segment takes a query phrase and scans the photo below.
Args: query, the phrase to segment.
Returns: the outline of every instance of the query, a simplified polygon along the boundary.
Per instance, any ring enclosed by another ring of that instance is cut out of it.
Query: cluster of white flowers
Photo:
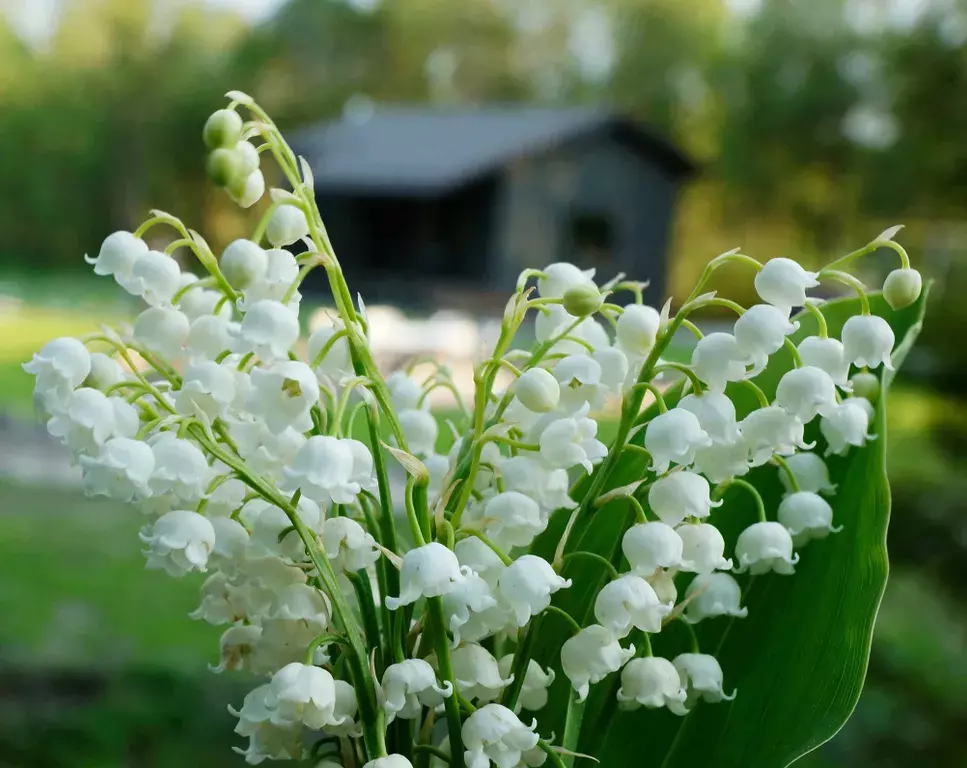
[[[755,285],[762,302],[746,310],[698,289],[674,316],[641,303],[641,285],[617,278],[599,287],[593,273],[562,262],[524,273],[506,311],[497,348],[477,369],[478,391],[460,437],[447,452],[427,400],[429,389],[452,384],[444,367],[424,381],[400,370],[383,380],[368,351],[365,307],[352,301],[314,204],[311,172],[294,158],[270,119],[242,93],[214,114],[204,129],[211,175],[244,207],[257,202],[265,188],[258,160],[263,149],[277,159],[294,191],[271,190],[271,202],[251,239],[234,241],[216,259],[203,239],[170,215],[156,212],[137,231],[111,234],[91,264],[147,304],[129,330],[49,342],[24,368],[36,376],[36,403],[82,469],[86,491],[141,505],[146,564],[178,578],[195,571],[206,573],[195,618],[223,628],[216,671],[243,670],[265,678],[235,713],[248,762],[311,756],[327,767],[406,768],[421,747],[468,768],[561,765],[551,731],[518,716],[543,712],[557,666],[582,701],[591,687],[613,673],[620,706],[664,707],[683,715],[700,701],[728,701],[718,660],[694,647],[670,660],[652,656],[648,638],[676,619],[685,626],[719,616],[745,617],[737,574],[793,573],[801,545],[835,531],[828,468],[804,435],[815,419],[829,454],[841,454],[870,440],[871,386],[849,373],[889,365],[894,336],[887,322],[866,311],[847,320],[839,340],[828,336],[820,305],[805,293],[826,277],[863,288],[833,268],[815,274],[784,258],[761,263],[734,252],[711,261],[706,277],[724,262],[743,261],[756,269]],[[581,551],[577,531],[605,503],[623,499],[637,511],[638,521],[624,532],[617,563]],[[300,281],[316,264],[326,265],[339,317],[300,344]],[[609,575],[589,607],[596,622],[583,627],[551,602],[579,573],[605,566]],[[759,514],[728,544],[713,519],[730,485],[753,496]],[[757,490],[741,477],[766,462],[775,464],[787,492],[771,521]],[[717,303],[739,312],[732,333],[699,334],[686,315]],[[554,659],[531,659],[535,634],[549,621],[566,622],[573,630]],[[919,275],[905,265],[887,281],[886,296],[893,306],[906,306],[919,295]],[[770,403],[753,381],[779,352],[793,358]],[[620,490],[608,483],[618,457],[648,453],[640,479]],[[687,366],[660,358],[683,323],[700,336]],[[807,304],[821,332],[792,344],[792,309]],[[617,437],[610,447],[598,439],[596,416],[621,403]],[[740,381],[758,396],[761,406],[739,419],[731,395]],[[178,236],[165,252],[152,250],[142,237],[157,225],[171,226]],[[536,319],[536,342],[529,350],[510,344],[529,310]],[[171,255],[177,247],[191,250],[208,274],[193,276]],[[387,463],[403,465],[407,488],[391,500]],[[569,521],[556,541],[534,547],[555,514]],[[628,290],[636,300],[622,308],[606,298]],[[501,371],[513,374],[507,389],[495,389]],[[298,258],[285,248],[299,241],[308,249]]]

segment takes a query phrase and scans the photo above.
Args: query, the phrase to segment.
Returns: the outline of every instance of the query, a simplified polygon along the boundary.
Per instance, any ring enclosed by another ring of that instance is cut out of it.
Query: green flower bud
[[[241,136],[243,124],[241,116],[233,110],[222,109],[213,113],[207,120],[203,129],[203,140],[208,149],[230,148],[238,142]]]
[[[852,389],[854,396],[863,398],[871,403],[875,403],[879,395],[880,389],[880,382],[877,376],[867,371],[862,371],[855,374],[851,379]]]
[[[562,299],[564,309],[574,317],[584,317],[592,314],[601,308],[605,298],[594,285],[578,285],[565,290]]]
[[[217,148],[210,153],[206,162],[206,169],[209,177],[213,183],[220,187],[229,187],[239,179],[242,165],[241,158],[233,149]]]
[[[887,302],[895,311],[911,305],[919,298],[922,288],[922,279],[920,274],[917,270],[910,268],[903,268],[892,271],[887,277],[883,286],[883,295]]]

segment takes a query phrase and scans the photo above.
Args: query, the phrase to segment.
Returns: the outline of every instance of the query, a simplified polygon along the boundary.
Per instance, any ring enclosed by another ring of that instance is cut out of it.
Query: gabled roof
[[[458,187],[511,161],[598,132],[611,131],[627,141],[671,175],[682,178],[695,170],[691,161],[673,145],[649,129],[609,111],[585,107],[561,108],[516,106],[457,109],[379,106],[364,120],[339,120],[308,127],[290,137],[294,149],[309,161],[318,191],[332,192],[434,195]]]

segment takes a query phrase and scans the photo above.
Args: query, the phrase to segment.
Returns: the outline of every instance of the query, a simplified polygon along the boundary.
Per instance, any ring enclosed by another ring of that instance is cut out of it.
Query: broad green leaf
[[[583,719],[579,751],[594,754],[605,766],[756,768],[781,768],[832,737],[849,717],[863,687],[874,620],[887,578],[886,535],[890,501],[885,464],[886,387],[893,375],[883,370],[883,386],[872,428],[879,438],[843,457],[829,457],[828,465],[839,492],[830,499],[836,524],[845,526],[842,532],[803,547],[795,576],[739,577],[750,616],[744,619],[709,619],[697,627],[701,651],[715,654],[723,666],[727,690],[739,689],[734,703],[701,704],[684,719],[663,710],[617,711],[614,696],[619,683],[615,674],[593,688]],[[583,530],[574,530],[571,541],[621,564],[620,539],[634,518],[627,503],[617,499],[597,511]],[[600,564],[585,560],[571,563],[565,575],[574,580],[573,588],[558,593],[558,604],[584,624],[592,623],[592,601],[604,578]],[[927,295],[912,307],[894,313],[879,296],[871,296],[873,311],[890,321],[898,342],[893,361],[898,366],[918,335]],[[730,552],[739,532],[756,520],[752,498],[738,488],[729,490],[712,520],[724,534]],[[562,621],[549,618],[534,649],[536,659],[559,670],[559,648],[568,635]],[[569,698],[568,681],[559,673],[547,709],[541,712],[542,729],[562,734]],[[775,466],[758,467],[747,478],[761,491],[772,520],[783,492]],[[688,649],[688,634],[675,622],[652,638],[655,654],[670,658]],[[613,488],[644,477],[648,458],[630,453],[621,461],[607,487]],[[823,309],[832,336],[838,337],[845,319],[860,311],[855,298],[829,302]],[[771,399],[779,379],[793,364],[785,350],[772,358],[768,370],[755,380]],[[534,548],[548,557],[567,517],[559,514]],[[756,405],[746,388],[730,390],[741,417]],[[805,314],[795,340],[816,332],[815,319]],[[817,451],[824,449],[815,421],[807,432],[807,439],[820,439]],[[691,578],[680,574],[680,595]]]

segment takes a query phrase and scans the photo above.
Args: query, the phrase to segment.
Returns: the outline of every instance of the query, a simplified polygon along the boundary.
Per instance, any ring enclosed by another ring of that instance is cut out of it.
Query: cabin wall
[[[622,140],[607,133],[581,139],[535,157],[522,158],[509,164],[502,178],[497,203],[498,235],[492,252],[490,277],[493,282],[510,289],[520,271],[527,267],[539,267],[555,261],[570,261],[586,268],[596,268],[598,282],[604,282],[618,272],[626,272],[630,278],[651,281],[645,297],[652,303],[660,302],[664,294],[673,210],[678,188],[677,180]]]

